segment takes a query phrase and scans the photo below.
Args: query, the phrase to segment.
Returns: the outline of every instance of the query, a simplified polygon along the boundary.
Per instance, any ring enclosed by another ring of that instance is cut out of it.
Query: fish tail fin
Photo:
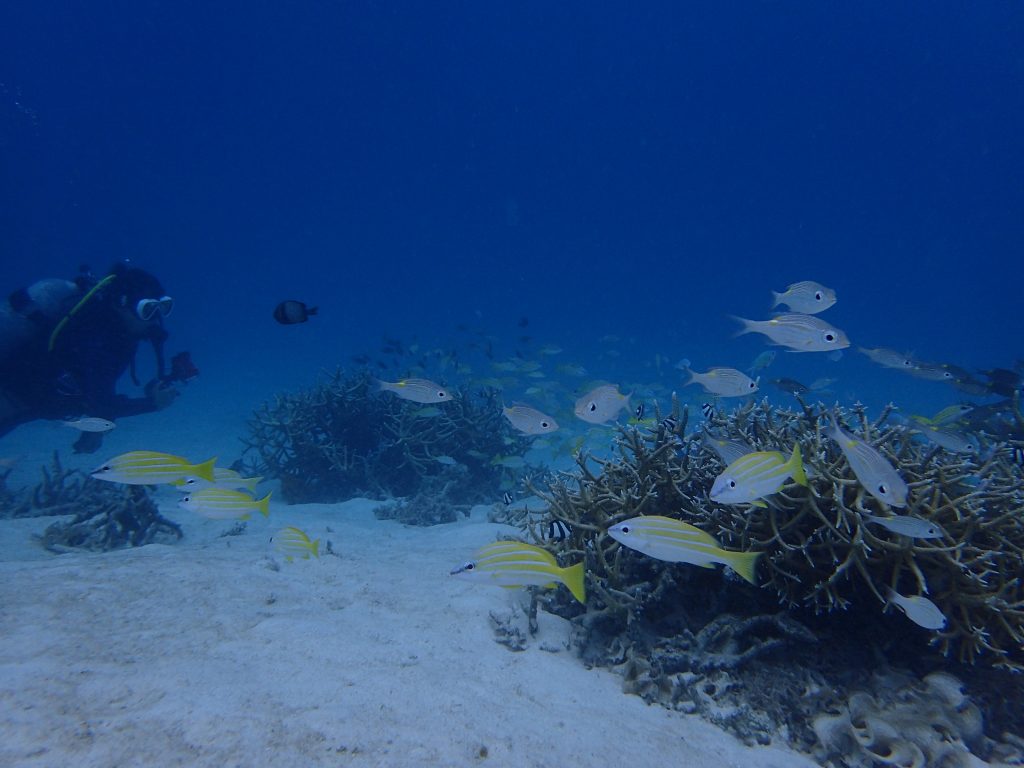
[[[736,573],[745,580],[755,586],[758,586],[755,571],[758,560],[762,553],[760,552],[730,552],[727,562]]]
[[[771,309],[775,309],[783,300],[783,294],[773,290],[771,291],[772,297],[772,304]]]
[[[256,486],[262,481],[263,477],[261,476],[255,476],[253,477],[244,479],[243,484],[249,491],[255,491]]]
[[[732,335],[735,337],[754,332],[753,321],[734,315],[729,315],[732,319],[738,322],[744,327],[737,331]]]
[[[804,467],[799,443],[795,443],[789,462],[791,475],[794,481],[800,485],[807,487],[808,481]]]
[[[317,315],[318,313],[318,309],[317,305],[312,307],[308,307],[306,310],[306,314],[309,315]]]
[[[316,539],[311,542],[310,547],[310,551],[315,558],[319,559],[320,553],[319,555],[320,545],[320,539]]]
[[[195,473],[201,478],[210,482],[214,482],[214,467],[218,457],[214,457],[194,466]]]
[[[584,571],[584,563],[581,561],[575,565],[561,569],[561,573],[562,581],[576,600],[585,605],[586,601]]]
[[[257,508],[261,514],[265,517],[269,517],[269,503],[272,493],[273,492],[268,492],[265,497],[257,501]]]

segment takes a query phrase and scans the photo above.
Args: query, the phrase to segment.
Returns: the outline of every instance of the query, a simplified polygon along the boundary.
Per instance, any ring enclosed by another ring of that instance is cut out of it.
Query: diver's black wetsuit
[[[55,336],[52,351],[48,346],[56,323],[55,318],[35,317],[33,334],[0,360],[0,436],[20,424],[37,419],[55,419],[84,415],[114,419],[158,410],[153,397],[132,398],[115,393],[117,382],[134,361],[139,342],[148,339],[132,335],[118,314],[118,309],[101,296],[84,304]],[[158,361],[166,331],[159,324],[148,329],[148,338],[158,348]],[[85,295],[83,290],[67,300],[67,312]]]

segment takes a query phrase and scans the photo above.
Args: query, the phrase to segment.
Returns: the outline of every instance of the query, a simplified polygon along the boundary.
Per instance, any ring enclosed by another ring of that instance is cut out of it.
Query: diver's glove
[[[144,390],[146,395],[153,403],[156,410],[162,410],[170,406],[180,393],[176,388],[157,379],[153,379],[146,385]]]

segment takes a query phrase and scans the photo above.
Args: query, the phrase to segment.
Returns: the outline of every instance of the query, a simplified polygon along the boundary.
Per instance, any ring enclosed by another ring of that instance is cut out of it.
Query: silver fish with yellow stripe
[[[757,506],[766,506],[761,499],[780,490],[789,477],[802,486],[808,485],[799,444],[795,444],[789,459],[780,451],[759,451],[746,454],[729,465],[715,480],[708,496],[714,501],[723,504],[737,504],[752,503]]]
[[[834,414],[829,421],[828,434],[840,447],[857,479],[872,496],[884,503],[894,507],[903,507],[907,505],[908,487],[906,483],[885,457],[877,450],[862,440],[853,436],[841,429]]]
[[[706,392],[724,397],[738,397],[752,394],[758,391],[758,382],[737,369],[725,367],[714,367],[703,373],[696,372],[687,367],[686,371],[690,377],[684,385],[697,384],[703,387]]]
[[[476,552],[473,559],[451,570],[449,574],[472,580],[507,588],[529,586],[554,587],[558,582],[566,586],[575,599],[585,604],[584,567],[583,562],[567,567],[559,566],[553,555],[545,549],[517,541],[498,541],[483,547]]]
[[[90,475],[96,479],[127,484],[148,485],[172,483],[192,475],[211,482],[214,480],[214,468],[216,457],[196,465],[185,458],[165,453],[150,451],[131,451],[119,455],[105,462],[94,470]]]
[[[844,349],[850,346],[850,340],[844,332],[821,319],[811,315],[795,313],[779,314],[768,320],[758,321],[737,317],[734,318],[744,326],[736,335],[751,333],[763,334],[775,344],[786,347],[796,352],[828,352]]]
[[[608,535],[623,545],[659,560],[678,563],[687,563],[710,568],[717,564],[727,565],[749,583],[756,585],[755,567],[761,552],[742,552],[725,550],[714,537],[700,529],[676,519],[660,516],[640,516],[618,523],[608,529]]]
[[[211,519],[248,519],[255,510],[265,517],[269,516],[269,502],[271,493],[258,500],[247,493],[231,489],[211,487],[190,492],[179,501],[179,507]]]
[[[747,442],[740,440],[724,438],[706,430],[702,436],[702,442],[716,454],[727,467],[744,455],[754,452],[754,448]]]
[[[451,393],[445,388],[428,379],[418,378],[409,378],[394,382],[376,381],[377,387],[382,391],[393,393],[399,398],[422,404],[428,404],[446,402],[452,399]]]
[[[529,435],[537,435],[550,433],[558,430],[559,425],[553,418],[542,412],[529,406],[517,403],[510,406],[503,406],[502,414],[517,431]]]
[[[835,291],[813,281],[802,281],[789,285],[783,293],[772,291],[773,300],[772,309],[783,303],[794,312],[809,314],[815,314],[825,311],[835,304],[837,299]]]

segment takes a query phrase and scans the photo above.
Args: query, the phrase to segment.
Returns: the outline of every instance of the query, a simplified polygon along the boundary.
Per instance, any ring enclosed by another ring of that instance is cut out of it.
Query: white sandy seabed
[[[274,501],[268,521],[257,515],[240,536],[222,536],[234,523],[206,520],[176,507],[176,493],[166,488],[157,495],[162,513],[184,527],[181,542],[98,554],[50,554],[33,541],[55,518],[0,520],[0,766],[128,767],[193,766],[496,766],[630,766],[686,768],[802,768],[814,762],[782,747],[749,748],[696,716],[673,712],[622,693],[620,677],[607,670],[586,668],[568,647],[568,623],[542,612],[539,635],[520,653],[496,643],[489,613],[509,614],[516,594],[448,576],[478,547],[513,529],[487,522],[484,506],[454,524],[418,529],[374,518],[372,501],[290,506]],[[66,462],[86,469],[123,450],[144,447],[200,458],[238,453],[239,415],[195,414],[203,434],[190,432],[172,411],[124,421],[95,456],[76,457],[67,453],[68,433],[50,425],[31,425],[3,438],[1,454],[20,455],[18,479],[28,485],[59,444]],[[285,562],[268,541],[274,532],[295,524],[337,551],[318,560]]]

